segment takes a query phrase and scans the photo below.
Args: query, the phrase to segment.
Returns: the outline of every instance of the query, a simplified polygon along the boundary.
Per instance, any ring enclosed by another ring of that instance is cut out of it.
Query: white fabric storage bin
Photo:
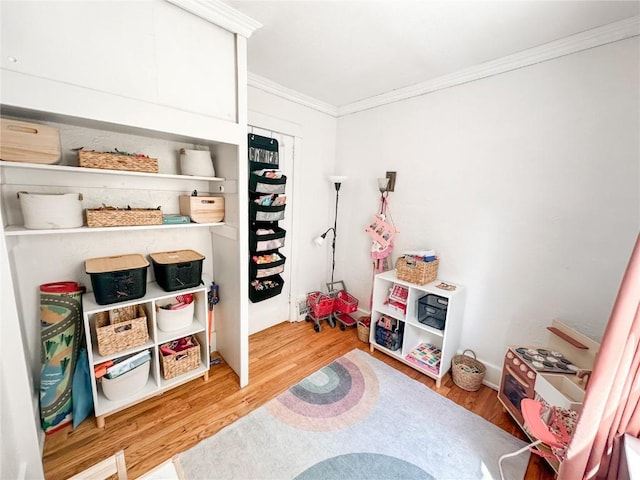
[[[182,175],[196,176],[213,177],[215,176],[215,167],[214,169],[211,153],[207,150],[194,150],[180,149],[180,169]]]
[[[101,382],[104,396],[111,401],[117,401],[132,396],[144,388],[148,380],[151,362],[149,361],[115,378],[111,379],[103,377]]]
[[[18,196],[23,214],[24,222],[24,227],[28,229],[50,229],[77,228],[83,226],[82,195],[78,193],[68,193],[58,194],[40,193],[18,192]]]
[[[190,325],[193,321],[195,301],[185,307],[175,310],[159,308],[161,305],[156,305],[156,315],[157,325],[159,329],[165,332],[169,332],[182,329]]]

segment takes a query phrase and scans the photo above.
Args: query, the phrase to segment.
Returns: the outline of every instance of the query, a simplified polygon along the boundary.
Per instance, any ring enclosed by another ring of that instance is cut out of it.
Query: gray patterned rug
[[[360,479],[499,479],[498,458],[503,454],[517,450],[526,444],[482,418],[466,410],[364,352],[354,350],[311,375],[278,397],[180,455],[179,459],[187,479],[270,479],[335,480]],[[528,463],[528,455],[524,454],[505,461],[505,478],[522,479]]]

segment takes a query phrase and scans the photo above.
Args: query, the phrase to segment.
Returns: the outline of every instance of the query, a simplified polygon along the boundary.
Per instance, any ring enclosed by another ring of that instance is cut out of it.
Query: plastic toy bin
[[[195,301],[182,308],[175,310],[160,308],[161,305],[156,305],[156,315],[157,325],[160,330],[166,332],[176,331],[189,326],[193,322]]]
[[[192,250],[179,250],[181,251],[161,252],[150,254],[157,283],[166,291],[173,291],[197,286],[201,283],[202,267],[203,261],[205,257],[199,253]]]
[[[149,263],[142,255],[136,254],[89,259],[85,261],[85,270],[90,276],[95,300],[99,305],[103,305],[140,298],[146,294],[146,280]]]
[[[114,401],[121,400],[134,395],[146,385],[149,377],[150,367],[150,360],[115,378],[111,379],[104,377],[101,381],[103,394],[108,399]]]

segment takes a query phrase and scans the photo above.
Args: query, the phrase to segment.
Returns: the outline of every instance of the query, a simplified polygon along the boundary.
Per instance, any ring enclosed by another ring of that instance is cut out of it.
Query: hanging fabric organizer
[[[249,133],[248,137],[249,183],[249,276],[250,280],[249,297],[252,302],[256,303],[278,295],[282,292],[284,281],[281,275],[284,271],[286,258],[279,251],[285,244],[286,231],[278,226],[278,222],[284,220],[286,203],[285,189],[286,185],[286,176],[279,171],[279,149],[278,140]]]

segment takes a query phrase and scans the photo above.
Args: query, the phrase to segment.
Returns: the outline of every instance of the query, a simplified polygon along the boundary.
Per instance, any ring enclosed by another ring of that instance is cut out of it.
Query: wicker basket
[[[96,313],[94,318],[98,352],[103,356],[109,355],[138,346],[143,345],[149,338],[148,332],[147,317],[142,305],[137,305],[137,318],[126,321],[122,321],[111,324],[108,311],[103,311]]]
[[[370,333],[370,326],[371,318],[368,316],[363,316],[358,318],[357,325],[357,335],[360,340],[365,343],[369,343]]]
[[[452,378],[455,384],[461,388],[468,391],[476,391],[481,387],[486,370],[484,364],[477,360],[475,353],[471,350],[468,349],[464,351],[462,355],[457,355],[452,358]],[[465,354],[470,351],[473,356],[473,358]]]
[[[161,225],[163,222],[163,212],[159,209],[142,209],[138,208],[130,209],[110,207],[103,207],[98,209],[86,209],[86,218],[88,227],[104,227],[127,226],[150,225]]]
[[[148,157],[141,155],[133,155],[114,153],[104,153],[92,151],[78,150],[78,163],[80,167],[103,169],[120,170],[156,173],[159,171],[157,159]]]
[[[171,379],[177,376],[198,368],[200,364],[200,346],[195,336],[191,336],[191,339],[194,346],[188,349],[169,355],[160,354],[161,362],[161,371],[164,379],[167,380]]]
[[[437,278],[439,259],[429,262],[427,262],[410,257],[398,257],[396,264],[396,274],[398,279],[419,285],[423,285],[433,281]]]

